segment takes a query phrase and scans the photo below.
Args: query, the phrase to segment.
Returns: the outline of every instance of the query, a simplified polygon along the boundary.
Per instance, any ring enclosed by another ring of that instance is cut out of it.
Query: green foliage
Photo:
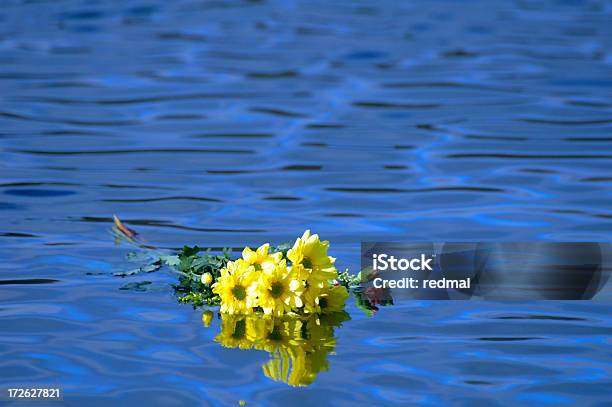
[[[393,305],[393,299],[390,294],[388,289],[371,289],[363,291],[361,287],[354,287],[352,291],[355,297],[357,307],[361,309],[367,316],[373,316],[378,311],[380,306],[386,306]]]
[[[361,281],[361,273],[356,274],[350,274],[347,269],[343,272],[338,274],[338,282],[342,285],[346,287],[348,289],[352,289],[359,286],[359,285]]]
[[[220,276],[221,270],[232,260],[231,249],[223,249],[222,254],[212,254],[210,249],[203,249],[197,246],[184,246],[177,254],[162,254],[158,252],[151,252],[145,253],[133,252],[128,254],[128,260],[135,261],[148,259],[148,263],[138,268],[129,271],[113,273],[114,275],[124,277],[131,276],[142,273],[148,273],[156,271],[165,265],[178,276],[178,281],[172,285],[180,303],[192,304],[194,308],[202,306],[210,306],[219,305],[219,298],[212,290],[212,285]],[[339,274],[338,279],[339,283],[350,289],[357,287],[360,282],[360,275],[352,275],[347,270]],[[140,291],[144,291],[150,282],[125,284],[121,289]],[[282,252],[285,257],[291,246],[290,242],[286,242],[270,249],[270,252]],[[204,273],[212,274],[212,284],[203,284],[201,278]]]
[[[281,252],[283,255],[283,257],[287,257],[287,253],[292,246],[290,242],[285,242],[271,248],[270,251],[273,253],[277,252]]]
[[[225,248],[221,255],[210,254],[210,249],[201,254],[202,249],[197,246],[191,247],[185,245],[175,258],[166,259],[165,263],[179,270],[179,281],[173,286],[178,297],[179,302],[184,303],[190,303],[195,306],[210,305],[217,305],[219,302],[218,296],[212,292],[212,284],[205,285],[201,281],[202,274],[209,273],[213,276],[213,282],[217,280],[220,275],[221,268],[224,268],[231,259],[231,250]]]
[[[187,304],[192,304],[194,308],[206,305],[218,305],[218,299],[211,298],[207,297],[205,293],[195,292],[191,291],[186,294],[179,294],[177,298],[180,303]]]

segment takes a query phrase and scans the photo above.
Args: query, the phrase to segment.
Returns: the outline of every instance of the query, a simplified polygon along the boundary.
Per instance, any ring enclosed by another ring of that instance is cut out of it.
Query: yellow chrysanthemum
[[[266,243],[254,251],[250,248],[248,246],[243,249],[242,256],[243,260],[249,264],[255,267],[256,271],[260,271],[265,263],[278,264],[282,258],[282,254],[280,252],[269,254],[270,243]]]
[[[344,310],[345,304],[349,296],[347,289],[343,286],[339,285],[326,285],[322,287],[309,286],[304,295],[305,308],[306,312],[317,313],[327,313],[340,312]]]
[[[337,271],[334,265],[336,259],[327,255],[329,245],[329,241],[320,241],[318,234],[311,235],[309,230],[306,230],[300,239],[298,238],[291,249],[287,253],[287,257],[292,263],[293,270],[299,277],[310,285],[330,282],[338,277]]]
[[[304,288],[304,283],[296,277],[294,273],[286,266],[286,261],[284,260],[276,265],[264,264],[264,269],[258,276],[258,281],[251,287],[250,296],[257,298],[257,305],[261,307],[266,315],[280,316],[302,306],[303,305],[301,295]]]
[[[213,292],[219,295],[221,302],[220,312],[230,314],[247,314],[251,313],[254,306],[256,306],[254,297],[250,295],[251,288],[255,281],[257,276],[252,267],[242,259],[239,259],[234,262],[228,262],[227,267],[221,270],[221,274],[216,283],[212,285]]]
[[[308,314],[315,314],[320,312],[320,309],[318,299],[325,285],[323,282],[318,284],[307,284],[302,296],[303,302],[304,304],[303,311]]]
[[[334,266],[335,258],[327,255],[329,246],[329,241],[320,241],[318,234],[311,235],[310,230],[306,230],[302,236],[303,237],[297,239],[292,248],[288,251],[287,256],[290,261],[294,264],[301,264],[308,269],[326,269]]]
[[[307,268],[302,264],[298,264],[291,265],[292,272],[297,276],[295,277],[305,282],[309,285],[316,285],[322,287],[337,279],[338,275],[336,268],[334,266],[326,268]]]

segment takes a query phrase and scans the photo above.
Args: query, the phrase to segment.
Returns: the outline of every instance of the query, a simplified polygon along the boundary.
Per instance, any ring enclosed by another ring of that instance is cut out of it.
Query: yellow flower
[[[309,286],[305,293],[304,298],[306,306],[305,307],[306,312],[319,313],[329,313],[340,312],[344,310],[345,304],[349,296],[347,289],[343,286],[339,285],[328,285],[323,287]]]
[[[314,285],[322,287],[329,284],[338,277],[337,269],[333,266],[328,268],[306,268],[300,263],[291,265],[291,269],[298,279],[305,281],[309,285]]]
[[[264,268],[257,282],[251,286],[250,295],[257,298],[257,305],[261,307],[266,315],[272,315],[279,316],[292,311],[292,310],[303,306],[301,295],[304,288],[304,283],[296,277],[286,265],[286,261],[282,260],[279,264],[272,266],[268,263]]]
[[[327,255],[329,245],[329,241],[325,241],[321,242],[317,234],[311,235],[309,230],[306,230],[300,239],[298,238],[291,249],[287,253],[288,259],[293,263],[292,267],[299,278],[305,281],[310,285],[318,284],[322,282],[327,283],[337,278],[338,274],[334,264],[336,259]]]
[[[306,230],[302,236],[303,237],[297,239],[292,248],[288,251],[287,256],[293,264],[301,264],[308,269],[324,269],[333,267],[336,258],[326,255],[329,247],[329,241],[320,241],[317,234],[311,235],[310,230]]]
[[[212,282],[213,278],[212,274],[210,273],[204,273],[203,275],[202,273],[201,280],[202,284],[207,285],[208,285]]]
[[[329,241],[320,241],[318,234],[312,235],[307,229],[287,253],[287,258],[293,263],[289,268],[282,252],[270,253],[270,245],[266,243],[255,250],[245,246],[241,258],[233,262],[228,262],[227,267],[221,270],[221,275],[212,286],[212,291],[218,295],[221,303],[220,313],[248,315],[260,309],[266,316],[280,316],[292,313],[306,313],[315,314],[341,311],[348,295],[344,287],[335,288],[330,285],[338,276],[335,266],[335,258],[328,256]],[[206,285],[213,283],[214,279],[210,273],[205,273],[201,278],[202,283]],[[264,329],[263,322],[257,322],[258,330]]]
[[[268,256],[269,247],[270,247],[269,243],[266,243],[254,251],[248,246],[244,248],[242,253],[242,257],[248,264],[252,264],[259,263],[263,262]]]
[[[248,314],[252,312],[255,305],[256,307],[254,296],[250,295],[251,287],[254,283],[257,276],[252,267],[241,258],[233,262],[228,262],[227,267],[221,270],[221,274],[216,283],[212,285],[213,292],[219,295],[221,302],[220,312],[230,314]]]
[[[265,263],[278,264],[282,258],[282,254],[280,252],[269,254],[270,243],[266,243],[258,248],[256,251],[254,251],[248,247],[243,248],[242,257],[248,264],[255,266],[256,271],[260,271]]]

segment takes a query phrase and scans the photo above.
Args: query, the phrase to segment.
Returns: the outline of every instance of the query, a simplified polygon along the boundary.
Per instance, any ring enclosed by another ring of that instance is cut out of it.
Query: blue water
[[[220,321],[205,329],[201,311],[177,303],[169,284],[174,277],[165,271],[122,279],[111,274],[136,267],[124,257],[132,248],[116,243],[109,231],[114,212],[151,243],[170,250],[189,243],[212,248],[291,240],[308,227],[330,241],[339,267],[357,270],[361,240],[514,240],[609,241],[612,235],[612,3],[605,1],[383,1],[371,2],[287,1],[6,1],[0,7],[0,386],[61,386],[65,404],[236,405],[242,399],[249,405],[407,405],[605,405],[612,393],[610,338],[612,323],[608,301],[523,303],[399,301],[369,317],[351,301],[347,309],[352,318],[334,330],[335,351],[328,354],[329,369],[320,373],[310,386],[294,387],[265,375],[261,366],[271,358],[265,351],[224,348],[214,341]],[[151,281],[141,291],[119,289],[129,282]]]

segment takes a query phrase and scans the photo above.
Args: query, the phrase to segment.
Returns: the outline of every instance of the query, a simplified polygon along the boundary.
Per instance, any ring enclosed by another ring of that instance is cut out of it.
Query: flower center
[[[284,289],[283,284],[277,281],[277,282],[272,283],[272,284],[269,290],[270,293],[273,298],[277,298],[281,296],[283,293]]]
[[[245,299],[246,297],[246,291],[244,287],[240,285],[237,285],[232,288],[232,293],[236,299],[241,301]]]
[[[323,297],[319,299],[319,306],[323,309],[327,308],[328,304],[327,298]]]
[[[312,262],[307,258],[305,256],[302,262],[302,263],[305,268],[312,268]]]
[[[262,270],[262,266],[258,263],[255,263],[254,266],[255,271],[260,271]]]

